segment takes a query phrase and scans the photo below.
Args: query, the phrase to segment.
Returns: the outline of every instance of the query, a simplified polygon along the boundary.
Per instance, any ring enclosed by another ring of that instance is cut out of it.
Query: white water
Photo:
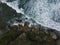
[[[56,0],[56,4],[54,3],[54,0],[52,1],[52,3],[47,3],[48,0],[31,0],[27,3],[24,6],[25,8],[24,10],[26,10],[25,12],[25,14],[27,14],[28,17],[32,18],[34,20],[39,24],[46,27],[48,27],[53,29],[56,29],[57,31],[60,31],[60,22],[56,22],[57,20],[60,21],[60,20],[57,19],[60,18],[59,16],[60,16],[60,13],[59,12],[60,12],[60,1],[59,0]],[[1,0],[3,3],[6,3],[9,6],[16,10],[17,13],[21,13],[24,14],[24,12],[22,8],[20,9],[18,8],[18,0],[12,2],[6,2],[6,0]],[[54,20],[53,20],[53,17],[54,17]],[[28,9],[26,10],[26,8]],[[53,12],[55,12],[54,14]],[[55,22],[54,20],[56,20]],[[50,0],[51,1],[51,0]],[[28,8],[27,7],[28,7]]]
[[[22,8],[19,9],[18,6],[18,0],[11,2],[7,2],[7,0],[1,0],[2,3],[6,3],[7,5],[11,7],[15,10],[16,10],[17,13],[21,13],[24,14],[24,12]]]

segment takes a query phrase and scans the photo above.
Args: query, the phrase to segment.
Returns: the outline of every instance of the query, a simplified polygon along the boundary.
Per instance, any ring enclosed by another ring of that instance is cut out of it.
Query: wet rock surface
[[[7,12],[4,11],[5,9],[3,10],[3,12],[0,11],[1,18],[0,18],[1,20],[0,20],[0,30],[2,30],[2,32],[0,31],[1,34],[2,34],[0,37],[0,45],[60,45],[60,33],[57,31],[52,29],[49,29],[50,28],[46,29],[46,28],[43,28],[43,26],[36,24],[34,21],[31,21],[31,19],[27,19],[26,17],[25,19],[21,19],[21,20],[19,18],[14,20],[14,21],[12,20],[10,23],[7,24],[5,23],[6,19],[8,23],[8,21],[14,18],[13,18],[14,16],[12,18],[9,18],[9,20],[7,20],[6,18],[8,18],[8,16],[11,17],[12,15],[16,14],[16,12],[15,11],[13,11],[14,13],[12,13],[10,11],[12,11],[13,9],[10,9],[10,7],[7,9]],[[3,5],[6,5],[6,4],[0,4],[0,7],[4,7]],[[17,25],[13,25],[15,22],[19,22],[19,23],[17,23]],[[7,5],[5,8],[9,7]],[[13,26],[11,26],[12,24]],[[9,30],[8,32],[7,30]],[[5,33],[5,31],[7,32]],[[8,14],[9,11],[9,14]],[[4,20],[2,21],[2,20]],[[11,22],[13,22],[11,23]],[[22,25],[22,24],[24,24]],[[10,10],[10,11],[9,10]],[[10,13],[11,13],[11,14]],[[7,16],[8,15],[8,16]],[[6,16],[7,16],[7,17]],[[8,26],[8,27],[7,27]],[[4,33],[3,32],[4,32]],[[3,34],[2,33],[3,33]]]
[[[42,29],[40,29],[39,27],[36,28],[36,27],[29,27],[27,22],[24,23],[24,26],[21,25],[19,24],[16,26],[15,24],[13,27],[10,28],[12,31],[11,32],[10,31],[7,33],[8,35],[5,34],[6,36],[3,37],[4,41],[6,40],[4,38],[6,37],[10,37],[10,38],[6,38],[7,40],[6,41],[8,41],[10,39],[9,43],[8,42],[4,42],[4,44],[7,44],[7,45],[59,45],[60,42],[59,40],[60,40],[59,36],[56,35],[56,33],[54,31],[42,30]],[[15,38],[15,36],[17,37]],[[18,34],[16,35],[16,34]],[[0,40],[2,40],[0,39]],[[17,32],[16,31],[17,31]],[[11,39],[10,38],[11,38]],[[13,39],[12,38],[13,38]],[[3,42],[2,43],[3,43]]]

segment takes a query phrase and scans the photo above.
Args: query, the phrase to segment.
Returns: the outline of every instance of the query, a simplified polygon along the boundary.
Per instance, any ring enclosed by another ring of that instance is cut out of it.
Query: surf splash
[[[21,13],[26,15],[26,16],[31,18],[37,22],[39,24],[43,26],[48,27],[52,29],[57,29],[55,30],[60,31],[60,12],[59,14],[60,10],[60,0],[30,0],[23,5],[23,7],[19,8],[18,4],[19,6],[19,1],[21,0],[16,0],[11,2],[7,2],[7,0],[1,0],[2,3],[6,3],[7,5],[11,7],[15,10],[16,10],[17,13]],[[24,11],[23,9],[24,6]],[[23,0],[23,1],[24,1],[25,0]]]
[[[1,0],[2,3],[5,3],[9,6],[15,10],[16,10],[17,13],[21,13],[24,14],[24,13],[23,9],[18,7],[19,3],[18,2],[20,1],[16,0],[12,1],[14,2],[7,2],[7,0]]]
[[[56,29],[56,30],[60,31],[60,21],[59,23],[60,19],[59,21],[60,17],[60,12],[59,14],[60,10],[60,1],[58,0],[31,0],[26,4],[24,6],[26,10],[25,13],[30,17],[34,19],[37,23],[42,25],[43,26],[48,27],[52,29]],[[58,21],[58,22],[57,23],[57,21]]]

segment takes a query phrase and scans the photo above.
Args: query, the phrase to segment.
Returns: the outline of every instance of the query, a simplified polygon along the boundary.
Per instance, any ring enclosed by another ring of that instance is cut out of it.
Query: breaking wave
[[[39,24],[43,26],[48,27],[52,29],[57,29],[55,30],[60,31],[60,0],[30,0],[23,5],[21,6],[23,7],[19,8],[19,1],[21,0],[15,0],[11,2],[7,2],[7,0],[1,0],[2,3],[6,3],[7,5],[11,7],[15,10],[16,10],[17,13],[21,13],[26,15],[26,16],[31,18],[37,22]],[[23,1],[24,1],[25,0],[23,0]],[[23,3],[23,2],[22,1],[22,3]]]

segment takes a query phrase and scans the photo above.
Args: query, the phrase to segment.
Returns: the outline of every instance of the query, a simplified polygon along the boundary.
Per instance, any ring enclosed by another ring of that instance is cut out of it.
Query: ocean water
[[[60,0],[7,0],[9,1],[5,0],[0,0],[2,3],[5,3],[9,6],[15,10],[16,10],[17,13],[20,13],[24,15],[28,18],[30,18],[34,20],[35,22],[36,20],[36,24],[37,23],[45,27],[46,27],[57,30],[58,31],[60,31]]]

